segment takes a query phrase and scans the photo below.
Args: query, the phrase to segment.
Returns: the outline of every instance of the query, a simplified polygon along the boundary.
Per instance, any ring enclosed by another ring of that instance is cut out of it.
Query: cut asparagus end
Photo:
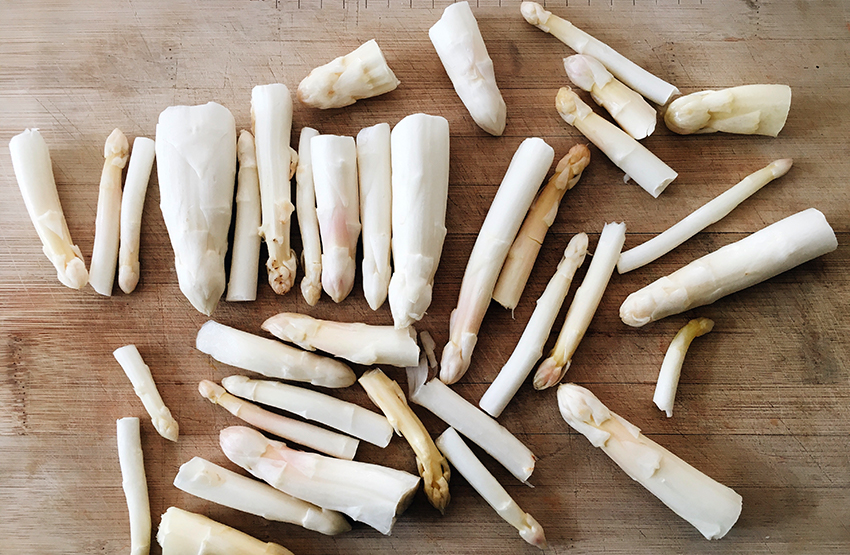
[[[791,88],[786,85],[769,85],[760,84],[740,86],[716,91],[701,91],[681,97],[672,102],[665,113],[664,120],[669,129],[680,134],[723,132],[741,134],[756,134],[776,137],[785,124],[791,103]]]
[[[130,550],[131,555],[148,555],[150,548],[151,528],[152,530],[149,499],[140,434],[140,423],[138,418],[134,417],[117,419],[117,437],[119,461],[122,477],[122,487],[124,491],[128,507],[131,539]]]
[[[119,286],[124,293],[129,294],[136,288],[140,277],[139,248],[142,215],[145,199],[155,155],[155,142],[147,137],[136,137],[134,141],[128,165],[122,197],[120,215],[120,238],[118,270],[118,278]]]
[[[653,401],[660,410],[665,411],[668,418],[672,416],[675,397],[682,368],[687,351],[693,339],[710,332],[714,326],[714,322],[707,318],[698,318],[692,320],[682,328],[678,332],[672,341],[665,355],[659,374],[654,394]]]
[[[169,410],[165,405],[154,383],[150,369],[144,362],[138,350],[135,345],[127,345],[114,351],[113,355],[130,380],[136,394],[140,399],[151,417],[154,427],[161,436],[171,441],[177,441],[179,433],[179,426]]]
[[[257,292],[261,238],[258,231],[262,223],[262,213],[259,180],[253,135],[248,130],[242,130],[237,141],[237,158],[239,165],[237,176],[236,205],[236,216],[229,281],[227,288],[226,300],[231,302],[256,300]]]

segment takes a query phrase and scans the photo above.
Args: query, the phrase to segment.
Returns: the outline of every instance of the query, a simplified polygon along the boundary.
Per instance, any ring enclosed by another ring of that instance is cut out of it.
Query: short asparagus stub
[[[577,290],[569,308],[555,346],[547,359],[542,362],[536,372],[533,383],[535,388],[539,390],[551,387],[559,383],[569,368],[572,358],[588,328],[611,278],[625,240],[626,223],[609,223],[604,226],[587,272],[581,285]]]
[[[617,264],[617,271],[622,274],[643,266],[668,253],[707,227],[723,218],[750,196],[775,179],[787,173],[792,165],[792,159],[781,159],[773,162],[767,166],[749,175],[737,184],[699,208],[659,235],[638,246],[622,252]]]
[[[620,317],[627,325],[638,327],[665,317],[712,303],[725,296],[759,283],[806,262],[835,250],[838,244],[835,234],[825,217],[820,211],[810,208],[781,220],[734,243],[725,246],[697,260],[629,295],[620,307]]]
[[[756,134],[776,137],[784,126],[790,109],[792,91],[788,85],[758,84],[741,86],[715,91],[701,91],[678,98],[670,104],[665,113],[664,120],[669,129],[680,134],[723,132],[741,134]]]
[[[676,172],[628,134],[598,115],[568,87],[562,87],[556,95],[555,106],[564,121],[577,129],[596,146],[618,167],[656,199],[677,176]]]
[[[285,444],[268,439],[258,432],[244,427],[229,427],[220,432],[220,444],[228,459],[283,492],[326,509],[339,511],[374,528],[385,535],[389,535],[396,519],[410,504],[420,481],[419,477],[406,472],[378,465],[337,459],[290,449]]]
[[[642,434],[639,429],[606,407],[589,390],[574,384],[564,384],[558,388],[558,404],[562,417],[574,429],[585,436],[593,446],[601,448],[630,477],[642,485],[678,515],[695,527],[707,539],[721,539],[736,523],[742,508],[742,497],[734,491],[702,473]]]
[[[10,139],[9,148],[14,172],[30,218],[42,243],[44,253],[56,269],[58,279],[63,285],[75,289],[80,289],[88,283],[88,274],[80,249],[73,243],[61,205],[56,186],[48,147],[44,139],[37,129],[28,129]]]
[[[179,432],[179,426],[169,410],[165,405],[155,385],[150,369],[144,362],[138,350],[135,345],[128,345],[115,350],[113,355],[130,380],[136,394],[142,402],[146,410],[151,417],[154,427],[161,436],[171,441],[177,441]]]
[[[329,536],[348,531],[352,528],[343,515],[335,511],[327,510],[282,492],[265,483],[241,475],[199,457],[195,457],[181,466],[174,480],[175,487],[199,498],[273,521],[291,523]]]
[[[542,355],[544,346],[567,294],[575,273],[583,262],[587,253],[588,239],[587,234],[581,233],[573,237],[567,246],[555,273],[543,293],[538,299],[534,310],[512,354],[481,398],[478,406],[497,419],[525,380],[533,367]]]
[[[540,138],[529,138],[522,142],[513,157],[480,230],[466,267],[456,307],[452,312],[450,320],[450,338],[442,353],[440,379],[447,384],[455,383],[464,375],[470,366],[472,353],[477,342],[477,335],[489,305],[498,277],[512,244],[540,186],[554,158],[554,149]]]
[[[226,301],[255,301],[257,294],[259,261],[261,242],[259,231],[262,221],[259,180],[253,135],[246,130],[242,130],[237,141],[237,158],[239,165],[237,176],[236,205],[236,215],[230,273],[226,297]]]
[[[710,332],[714,326],[714,321],[707,318],[698,318],[690,321],[677,333],[669,346],[662,363],[653,397],[653,401],[660,410],[665,411],[668,418],[672,416],[675,397],[682,368],[687,351],[693,339]]]
[[[121,201],[120,218],[120,241],[118,259],[118,283],[122,291],[127,294],[131,293],[137,286],[140,276],[139,248],[142,216],[146,194],[155,157],[155,142],[147,137],[138,137],[134,139],[127,169]]]
[[[313,179],[311,151],[310,147],[311,139],[320,134],[317,130],[307,127],[303,127],[300,135],[296,176],[296,212],[303,246],[302,257],[302,264],[305,274],[301,282],[301,289],[303,297],[310,306],[315,306],[321,295],[321,257],[322,253],[318,219],[316,211],[316,200]]]
[[[149,555],[151,532],[152,527],[148,492],[140,434],[140,423],[137,417],[125,417],[117,420],[117,437],[119,461],[122,477],[122,487],[124,491],[128,507],[130,526],[130,555]]]
[[[480,461],[466,444],[454,428],[450,427],[436,440],[438,446],[455,468],[467,481],[504,520],[516,528],[524,540],[530,544],[541,549],[546,549],[546,541],[543,529],[531,515],[523,511]]]

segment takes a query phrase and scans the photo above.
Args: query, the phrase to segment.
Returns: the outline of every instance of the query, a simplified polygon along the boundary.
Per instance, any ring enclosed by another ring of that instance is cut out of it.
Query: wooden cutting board
[[[722,541],[710,544],[566,425],[557,411],[554,389],[538,393],[526,384],[499,420],[539,457],[528,489],[478,449],[476,453],[522,507],[543,525],[553,553],[850,553],[850,423],[848,322],[850,237],[847,133],[850,99],[850,15],[845,2],[583,0],[547,6],[685,92],[760,82],[789,84],[795,97],[787,124],[778,139],[723,135],[680,137],[660,127],[644,144],[680,173],[657,201],[630,182],[596,149],[581,183],[568,194],[514,315],[493,304],[484,322],[470,371],[454,390],[476,403],[509,356],[570,235],[588,231],[593,250],[604,222],[627,222],[627,247],[638,245],[773,159],[793,157],[794,168],[722,221],[655,263],[623,276],[615,275],[568,374],[659,443],[744,497],[741,520]],[[426,35],[447,1],[383,0],[20,2],[0,1],[0,143],[27,127],[39,127],[50,147],[58,188],[71,233],[88,260],[91,253],[103,141],[116,125],[131,137],[153,136],[158,115],[168,105],[216,101],[231,109],[240,128],[248,127],[250,90],[254,85],[281,81],[293,89],[309,70],[376,37],[402,84],[395,92],[340,110],[322,112],[296,105],[293,134],[306,124],[328,133],[353,135],[363,127],[421,111],[441,115],[450,121],[452,157],[446,240],[431,309],[421,324],[443,346],[471,246],[514,150],[526,136],[543,137],[559,157],[582,138],[553,111],[554,94],[566,81],[560,60],[571,50],[523,21],[516,1],[479,1],[473,5],[508,107],[506,135],[493,138],[476,128],[457,97]],[[170,485],[180,464],[197,455],[232,468],[217,446],[217,432],[237,420],[197,395],[197,382],[238,372],[194,350],[194,336],[205,319],[179,293],[155,177],[148,192],[142,231],[142,278],[136,293],[108,298],[60,286],[29,222],[4,145],[0,157],[0,553],[120,553],[129,549],[129,529],[116,452],[115,418],[140,415],[154,524],[170,505],[197,511],[268,541],[281,543],[297,554],[535,553],[457,474],[452,481],[452,501],[444,517],[429,506],[421,491],[388,538],[358,523],[350,533],[333,538],[218,507],[183,493]],[[716,248],[810,206],[821,209],[838,234],[839,250],[707,307],[635,330],[620,323],[617,307],[629,293]],[[385,324],[392,321],[387,305],[372,313],[364,302],[358,278],[353,295],[337,306],[326,297],[311,309],[296,291],[279,298],[263,283],[256,303],[220,303],[214,319],[250,332],[278,311],[299,311],[323,318]],[[111,352],[126,343],[137,344],[181,428],[176,445],[158,437]],[[693,315],[715,319],[715,331],[695,342],[686,361],[673,418],[667,419],[650,401],[663,354],[676,331]],[[416,472],[412,451],[397,437],[386,450],[363,445],[356,458]],[[333,394],[374,408],[358,385]],[[446,426],[420,408],[415,409],[435,436]],[[384,368],[404,386],[403,371]]]

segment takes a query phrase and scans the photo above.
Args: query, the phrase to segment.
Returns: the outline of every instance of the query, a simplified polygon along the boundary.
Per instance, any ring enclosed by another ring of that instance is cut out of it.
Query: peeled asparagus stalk
[[[138,418],[134,417],[117,419],[117,436],[119,463],[122,475],[122,486],[127,501],[130,525],[130,555],[146,555],[150,552],[151,525],[150,507],[140,434],[140,423]]]
[[[420,478],[406,472],[378,465],[337,459],[291,449],[282,443],[268,439],[258,432],[245,427],[230,427],[221,431],[220,444],[226,456],[233,462],[274,487],[288,494],[327,509],[339,511],[358,521],[368,524],[385,535],[389,535],[397,516],[401,514],[411,502],[419,483]]]
[[[301,289],[303,297],[310,306],[315,306],[321,295],[321,257],[322,253],[318,220],[316,210],[316,200],[313,180],[312,163],[310,144],[312,138],[319,135],[318,131],[312,128],[303,127],[300,135],[296,176],[296,210],[303,248],[302,255],[302,263],[305,274],[301,282]]]
[[[810,208],[781,220],[734,243],[725,246],[697,260],[629,295],[620,307],[620,317],[628,326],[639,327],[653,321],[697,307],[707,305],[727,295],[759,283],[808,261],[835,250],[839,246],[834,232],[820,211]]]
[[[639,429],[608,409],[588,390],[574,384],[564,384],[558,388],[558,402],[561,414],[567,423],[577,431],[586,436],[594,447],[599,447],[633,479],[642,485],[678,515],[695,527],[708,539],[721,539],[732,527],[739,517],[742,506],[742,498],[736,492],[710,478],[643,435]]]
[[[157,541],[163,550],[161,555],[294,555],[290,551],[275,543],[265,543],[247,534],[198,514],[190,512],[171,506],[162,517],[157,536]]]
[[[450,427],[436,439],[437,444],[455,468],[467,481],[504,520],[516,528],[524,540],[530,544],[541,549],[546,549],[546,541],[543,529],[533,517],[521,509],[491,473],[485,467],[465,443],[454,428]]]
[[[28,129],[10,139],[9,147],[14,172],[30,218],[42,243],[44,253],[57,270],[57,277],[62,284],[73,289],[80,289],[88,283],[88,273],[80,250],[72,241],[60,202],[53,173],[49,151],[45,141],[37,129]]]
[[[679,93],[677,88],[645,70],[623,56],[607,45],[574,26],[568,21],[553,15],[536,2],[521,2],[521,12],[526,21],[544,31],[553,35],[578,53],[592,56],[598,60],[615,76],[630,88],[658,105],[665,105],[672,96]]]
[[[284,493],[263,482],[251,479],[231,471],[199,457],[195,457],[181,466],[174,480],[175,487],[199,498],[273,521],[291,523],[329,536],[348,531],[352,528],[343,515],[335,511],[327,510]]]
[[[357,243],[361,229],[359,205],[356,146],[353,138],[348,136],[321,135],[311,138],[310,154],[316,198],[317,214],[322,243],[322,271],[321,278],[323,288],[337,304],[345,299],[352,289],[355,277]]]
[[[169,410],[165,405],[154,383],[150,369],[144,362],[138,350],[135,345],[127,345],[115,350],[113,355],[130,380],[136,394],[142,402],[146,410],[151,417],[154,427],[161,436],[171,441],[177,441],[179,432],[179,426]]]
[[[385,417],[354,404],[307,389],[276,382],[250,379],[244,376],[230,376],[222,379],[222,384],[227,391],[233,395],[293,413],[305,419],[321,423],[378,446],[386,448],[392,437],[393,429]]]
[[[559,162],[553,175],[534,201],[509,251],[493,292],[493,299],[504,307],[512,310],[516,307],[533,268],[540,249],[548,231],[557,215],[559,205],[565,193],[577,183],[590,160],[590,150],[584,145],[575,145]]]
[[[653,401],[659,409],[665,411],[668,418],[672,416],[673,407],[681,371],[685,356],[690,345],[694,338],[701,336],[711,331],[714,326],[714,322],[707,318],[696,318],[679,330],[668,348],[662,363],[653,397]]]
[[[669,184],[676,178],[678,174],[646,148],[618,127],[596,114],[569,87],[562,87],[556,97],[555,106],[564,121],[577,129],[603,152],[609,159],[652,196],[657,198]]]
[[[567,294],[574,275],[583,262],[587,253],[588,239],[587,234],[581,233],[573,237],[567,246],[555,273],[540,297],[522,335],[511,356],[484,394],[478,405],[494,418],[498,418],[525,380],[533,367],[542,355],[544,346]]]
[[[380,369],[373,369],[363,374],[358,381],[366,391],[370,399],[380,408],[397,433],[406,439],[416,455],[417,468],[422,479],[425,492],[430,503],[443,514],[450,499],[449,489],[450,471],[448,463],[419,419],[409,406],[403,392],[396,382],[387,377]]]
[[[515,153],[483,223],[468,261],[460,291],[457,306],[452,312],[450,322],[450,338],[442,354],[440,378],[444,383],[451,384],[457,382],[467,371],[477,339],[477,335],[489,305],[501,269],[522,222],[554,158],[554,150],[540,138],[530,138],[523,141]]]
[[[570,366],[572,357],[587,330],[596,311],[611,277],[625,239],[626,223],[611,223],[604,226],[587,272],[581,285],[577,290],[567,313],[563,326],[550,356],[541,363],[536,372],[533,382],[535,389],[541,390],[554,386],[561,380]]]
[[[445,117],[416,114],[403,118],[391,131],[392,187],[392,254],[394,270],[387,293],[395,328],[406,328],[423,317],[431,303],[433,282],[439,263],[446,232],[445,222],[449,175],[449,126]]]
[[[305,382],[322,387],[337,388],[347,387],[356,381],[356,376],[350,367],[338,361],[294,348],[276,341],[238,330],[209,320],[199,330],[196,341],[196,348],[202,352],[225,364],[256,372],[268,377]]]
[[[391,136],[389,124],[384,123],[360,130],[356,139],[360,200],[360,219],[362,223],[363,245],[363,259],[362,266],[364,294],[371,309],[376,311],[386,300],[391,273],[390,257],[391,241],[391,209],[392,205],[391,160]]]
[[[129,294],[134,290],[138,283],[140,276],[139,249],[142,216],[146,194],[155,157],[155,142],[147,137],[138,137],[134,139],[128,165],[121,201],[120,218],[120,242],[118,258],[118,278],[119,286],[124,293]]]
[[[231,263],[230,278],[227,288],[226,301],[255,301],[257,294],[259,259],[260,254],[261,238],[258,231],[262,222],[262,213],[260,197],[259,178],[253,137],[250,132],[241,130],[237,143],[237,157],[239,164],[236,195],[236,218]]]
[[[181,291],[196,309],[206,315],[211,315],[226,287],[224,260],[228,244],[227,238],[231,219],[233,193],[236,174],[236,134],[235,121],[230,111],[221,105],[211,102],[204,105],[169,107],[160,114],[156,130],[155,150],[160,194],[160,206],[175,255],[175,266]]]
[[[760,84],[740,86],[716,91],[701,91],[678,98],[667,108],[664,118],[667,127],[674,132],[681,134],[724,132],[742,134],[756,134],[776,137],[785,124],[791,103],[791,89],[786,85],[769,85]]]
[[[482,37],[476,20],[467,1],[462,1],[448,6],[444,11],[441,19],[429,29],[429,37],[459,97],[477,125],[492,135],[499,136],[503,133],[506,121],[506,106],[496,82],[493,64]]]
[[[786,174],[792,166],[792,159],[781,159],[773,162],[767,166],[749,175],[737,184],[699,208],[659,235],[631,249],[622,252],[617,264],[618,273],[622,274],[641,267],[668,253],[710,225],[725,217],[741,203],[774,179]]]
[[[321,109],[338,108],[350,105],[361,99],[377,96],[394,90],[400,83],[389,67],[383,54],[376,41],[371,39],[347,55],[339,57],[324,65],[314,69],[300,83],[297,90],[298,99],[306,105]]]
[[[293,313],[281,313],[266,320],[262,325],[262,329],[285,341],[294,343],[303,349],[312,351],[318,349],[358,364],[367,365],[390,365],[403,367],[415,364],[419,355],[419,348],[416,342],[416,333],[412,327],[397,329],[391,326],[378,326],[359,323],[344,323],[315,319],[309,316]]]

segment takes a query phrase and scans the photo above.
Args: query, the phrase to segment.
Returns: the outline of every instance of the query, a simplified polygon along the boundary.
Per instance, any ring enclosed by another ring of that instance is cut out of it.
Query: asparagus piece
[[[310,144],[312,138],[319,135],[319,131],[305,126],[301,131],[299,143],[298,161],[296,173],[296,210],[303,247],[302,256],[302,263],[305,274],[301,283],[301,289],[303,297],[310,306],[315,306],[321,295],[321,257],[322,253],[320,240],[319,225],[316,210],[316,200],[313,180],[312,163]]]
[[[497,376],[485,392],[479,403],[480,408],[497,419],[525,380],[533,367],[542,355],[544,346],[567,294],[574,275],[583,262],[587,253],[588,239],[587,234],[579,233],[573,237],[567,246],[555,273],[543,293],[537,301],[536,306],[514,351]]]
[[[129,294],[134,290],[138,283],[140,275],[139,252],[141,222],[145,199],[155,156],[155,142],[147,137],[138,137],[134,139],[125,180],[124,188],[121,201],[120,218],[120,242],[118,258],[118,278],[119,286],[123,292]]]
[[[435,354],[436,343],[427,330],[424,330],[419,333],[419,340],[422,346],[422,349],[427,358],[428,367],[431,369],[436,369],[438,365]]]
[[[698,318],[692,320],[677,333],[667,350],[660,370],[654,394],[653,401],[659,409],[665,411],[668,418],[672,416],[673,406],[681,371],[685,356],[690,345],[694,338],[701,336],[711,331],[714,326],[714,322],[707,318]]]
[[[742,498],[737,493],[700,472],[673,454],[640,433],[639,429],[608,409],[588,390],[574,384],[564,384],[558,388],[558,402],[561,414],[567,423],[574,429],[587,437],[593,446],[601,448],[628,475],[647,489],[678,515],[695,527],[708,539],[718,539],[723,537],[737,521],[742,507]]]
[[[791,103],[791,88],[785,85],[766,85],[761,84],[735,87],[717,91],[701,91],[681,97],[672,102],[667,109],[664,119],[668,129],[680,134],[724,132],[742,134],[756,134],[776,137],[785,124]]]
[[[179,426],[164,403],[153,380],[150,369],[144,362],[136,346],[131,344],[116,349],[113,353],[115,358],[130,380],[136,394],[142,402],[146,410],[151,417],[154,427],[161,436],[171,441],[177,441],[179,432]]]
[[[540,138],[531,138],[523,141],[515,153],[483,223],[468,261],[460,291],[457,306],[452,312],[450,322],[450,338],[442,354],[440,378],[446,384],[455,383],[464,375],[469,367],[478,332],[487,310],[501,269],[522,222],[554,158],[554,150]]]
[[[237,179],[236,204],[236,218],[231,263],[230,280],[227,287],[226,301],[256,301],[261,240],[259,233],[262,220],[259,179],[254,140],[250,132],[242,129],[237,142],[237,157],[239,164]]]
[[[30,218],[43,245],[43,252],[55,267],[59,281],[65,286],[75,289],[81,289],[88,281],[88,273],[80,250],[72,241],[60,202],[52,169],[52,165],[47,144],[37,129],[28,129],[10,139],[9,148],[14,172]]]
[[[150,552],[151,524],[150,507],[140,434],[140,423],[137,417],[125,417],[117,420],[117,438],[119,462],[122,475],[122,486],[127,501],[130,525],[130,536],[131,540],[130,551],[131,555],[146,555]]]

